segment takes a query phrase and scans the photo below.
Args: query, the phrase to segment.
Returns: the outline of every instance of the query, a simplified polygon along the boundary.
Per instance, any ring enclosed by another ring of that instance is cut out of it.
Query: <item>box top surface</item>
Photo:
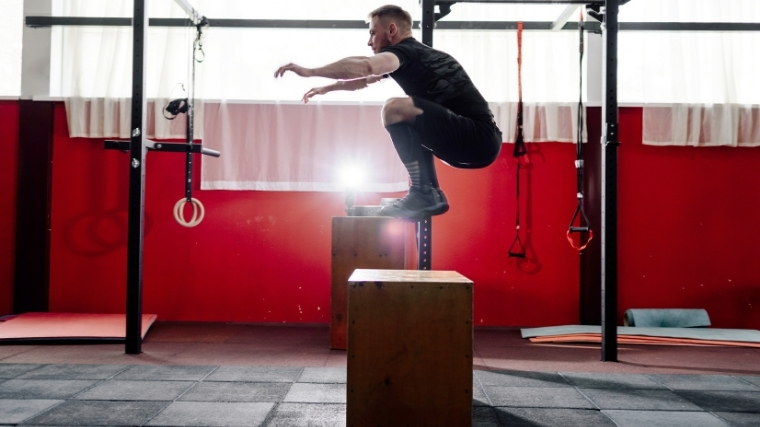
[[[383,282],[390,283],[397,282],[401,283],[414,282],[447,283],[473,283],[472,281],[459,273],[455,271],[417,270],[398,270],[376,269],[356,269],[349,278],[349,282]]]

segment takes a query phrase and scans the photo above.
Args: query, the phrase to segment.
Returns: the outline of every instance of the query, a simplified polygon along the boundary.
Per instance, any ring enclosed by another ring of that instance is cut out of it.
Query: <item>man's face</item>
[[[391,44],[391,33],[395,27],[395,23],[388,23],[387,27],[383,27],[383,23],[381,19],[377,17],[372,17],[370,24],[370,37],[367,45],[370,46],[375,54],[379,53],[381,49]]]

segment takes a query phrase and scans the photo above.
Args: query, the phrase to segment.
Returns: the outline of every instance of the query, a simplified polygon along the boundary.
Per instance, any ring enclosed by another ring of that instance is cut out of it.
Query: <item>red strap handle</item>
[[[571,235],[572,233],[569,229],[566,234],[567,238],[567,239],[572,247],[577,250],[580,251],[584,250],[586,248],[593,238],[593,232],[590,228],[588,231],[589,235],[588,239],[584,245],[580,246],[576,245]]]

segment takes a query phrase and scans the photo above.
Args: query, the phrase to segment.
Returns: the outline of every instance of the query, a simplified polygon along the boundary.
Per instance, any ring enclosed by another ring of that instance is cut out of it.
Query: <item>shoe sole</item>
[[[379,214],[382,216],[388,216],[409,221],[418,221],[427,217],[440,215],[446,213],[449,209],[449,204],[439,205],[429,207],[416,212],[406,211],[398,211],[394,212],[390,209],[381,209]],[[391,208],[389,205],[387,208]]]

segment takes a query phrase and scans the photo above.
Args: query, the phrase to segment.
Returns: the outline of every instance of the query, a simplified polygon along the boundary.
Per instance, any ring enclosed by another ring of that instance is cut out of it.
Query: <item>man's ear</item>
[[[392,39],[398,32],[398,29],[396,24],[392,22],[391,22],[388,27],[388,33]]]

